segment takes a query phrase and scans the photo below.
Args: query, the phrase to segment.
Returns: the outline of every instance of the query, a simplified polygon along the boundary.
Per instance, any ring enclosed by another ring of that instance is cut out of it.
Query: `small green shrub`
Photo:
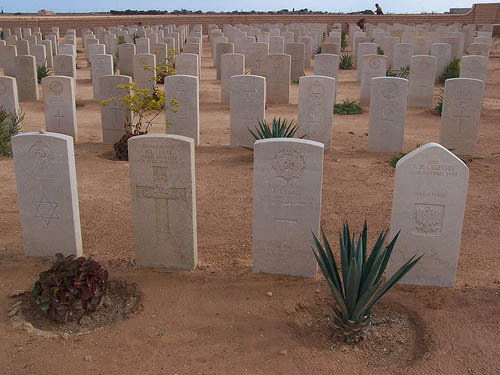
[[[379,46],[377,46],[377,54],[380,55],[384,55],[384,50]]]
[[[390,167],[391,165],[394,169],[395,168],[398,161],[402,158],[408,154],[409,153],[404,152],[401,152],[393,154],[393,156],[389,161]],[[421,144],[417,144],[415,149],[419,148]]]
[[[353,64],[352,55],[348,54],[344,54],[340,56],[339,67],[342,70],[349,70],[353,69]]]
[[[131,36],[132,41],[135,45],[136,43],[136,41],[139,37],[137,33],[133,33]]]
[[[322,45],[318,46],[315,52],[315,54],[321,54],[322,50],[322,46],[320,46]]]
[[[442,115],[443,106],[444,94],[444,90],[440,88],[441,92],[438,95],[438,103],[434,108],[437,114],[440,116]]]
[[[439,77],[439,82],[444,83],[447,79],[454,78],[459,78],[460,74],[460,60],[455,58],[448,64],[445,70]]]
[[[341,51],[345,51],[347,49],[348,45],[347,36],[345,32],[343,30],[341,33]]]
[[[390,165],[394,168],[395,168],[398,161],[402,158],[408,154],[404,152],[400,152],[394,155],[393,156],[389,162]]]
[[[410,70],[410,66],[404,66],[406,67],[402,67],[398,70],[387,70],[386,75],[386,76],[391,77],[395,77],[407,79],[409,78]]]
[[[292,80],[292,83],[295,84],[299,84],[299,80]]]
[[[39,84],[42,82],[42,79],[48,76],[49,76],[50,72],[47,66],[45,65],[38,65],[37,68],[37,80]]]
[[[119,35],[121,36],[118,36],[117,41],[118,45],[126,43],[125,37],[123,35]]]
[[[12,156],[11,137],[17,134],[22,130],[21,124],[24,119],[24,113],[21,112],[17,115],[10,113],[0,106],[0,156]]]
[[[342,103],[338,103],[334,105],[334,114],[345,115],[361,114],[363,112],[362,107],[358,103],[354,101],[350,101],[346,99]]]
[[[388,232],[381,232],[369,256],[367,258],[367,225],[365,220],[363,230],[356,243],[355,235],[350,233],[347,221],[343,226],[343,230],[340,236],[340,267],[338,266],[325,233],[321,232],[324,248],[315,234],[313,252],[328,285],[335,303],[333,310],[333,319],[332,324],[337,337],[347,342],[357,342],[366,337],[367,333],[373,329],[371,322],[371,308],[391,289],[397,284],[399,280],[413,268],[422,257],[413,256],[403,265],[382,285],[382,277],[400,232],[393,238],[387,247],[383,248]]]
[[[32,293],[35,303],[39,305],[41,310],[51,319],[57,321],[66,323],[71,320],[79,320],[87,312],[93,312],[99,307],[102,300],[108,290],[108,272],[97,262],[89,258],[80,257],[75,259],[74,255],[64,256],[60,253],[56,253],[56,260],[48,271],[40,273],[39,279],[35,284]]]

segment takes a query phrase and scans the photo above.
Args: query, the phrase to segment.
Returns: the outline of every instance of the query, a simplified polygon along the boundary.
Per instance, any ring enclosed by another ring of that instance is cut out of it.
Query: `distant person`
[[[357,23],[358,27],[363,30],[364,30],[364,27],[366,23],[366,19],[364,18],[360,19]]]
[[[376,14],[378,15],[382,15],[384,14],[381,7],[380,7],[378,3],[375,4],[376,10]]]

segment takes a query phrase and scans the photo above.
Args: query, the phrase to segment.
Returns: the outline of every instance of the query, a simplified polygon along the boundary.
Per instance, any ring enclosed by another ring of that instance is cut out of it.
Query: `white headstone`
[[[78,200],[73,142],[73,138],[67,135],[52,133],[23,133],[12,138],[12,142],[17,188],[18,204],[25,252],[26,256],[53,256],[59,252],[65,255],[72,255],[83,256]]]
[[[288,104],[290,96],[291,59],[290,55],[284,54],[270,54],[264,58],[264,67],[266,74],[266,102],[270,104]]]
[[[120,74],[132,77],[133,75],[133,57],[136,53],[136,49],[135,44],[131,43],[124,43],[118,45],[119,60],[118,61],[118,67]]]
[[[451,45],[447,43],[435,43],[431,45],[431,55],[437,58],[436,66],[437,65],[436,71],[436,75],[435,80],[438,81],[440,76],[443,74],[446,68],[451,61],[452,60],[451,55]]]
[[[254,147],[253,224],[253,271],[316,278],[317,264],[311,249],[312,233],[318,236],[320,219],[323,165],[323,144],[308,140],[279,138],[256,141]]]
[[[101,106],[101,119],[103,142],[105,144],[113,144],[119,141],[125,132],[125,126],[130,124],[132,114],[118,99],[125,97],[129,92],[129,90],[124,88],[118,88],[118,85],[126,85],[130,83],[132,79],[128,76],[122,75],[109,75],[101,77],[100,83],[101,93],[104,101],[115,97],[115,99],[103,106]]]
[[[132,217],[134,237],[135,259],[137,265],[159,267],[169,267],[193,270],[197,264],[197,234],[196,211],[196,194],[194,160],[194,144],[193,139],[175,135],[149,134],[130,138],[128,142],[132,206]]]
[[[399,238],[396,243],[387,267],[387,278],[391,277],[400,267],[414,255],[424,255],[417,264],[400,282],[404,284],[409,284],[453,287],[455,283],[456,270],[458,262],[468,183],[468,168],[463,162],[449,151],[437,143],[428,143],[407,155],[398,161],[395,176],[390,235],[391,240],[400,230]]]
[[[432,108],[433,102],[434,85],[437,65],[437,57],[426,55],[416,55],[411,58],[409,81],[408,102],[408,106],[413,107],[428,108]]]
[[[333,78],[338,79],[339,57],[338,55],[329,54],[325,53],[320,54],[315,56],[314,63],[314,74],[317,75],[325,76]]]
[[[35,60],[34,56],[25,55],[21,55],[14,58],[15,66],[15,74],[17,82],[18,90],[18,95],[19,101],[23,101],[38,100],[39,98],[37,75]]]
[[[177,75],[189,75],[198,77],[199,69],[199,59],[198,55],[189,53],[184,53],[176,55],[175,62],[175,70]]]
[[[361,84],[360,101],[361,105],[368,105],[370,102],[370,98],[371,84],[372,78],[379,77],[385,77],[387,68],[387,57],[382,55],[363,55],[361,62]]]
[[[469,78],[478,79],[486,82],[486,78],[488,65],[488,57],[485,56],[473,55],[462,57],[460,67],[460,78]]]
[[[76,142],[77,139],[77,123],[75,97],[73,82],[73,78],[62,76],[47,76],[42,81],[46,130],[50,132],[65,134],[73,137]]]
[[[133,56],[133,82],[135,82],[140,89],[148,89],[152,91],[155,86],[155,76],[156,58],[154,54],[141,53]]]
[[[186,75],[175,75],[166,77],[164,86],[166,103],[169,103],[172,99],[178,102],[177,112],[167,111],[167,120],[171,123],[167,125],[166,134],[174,134],[192,138],[194,139],[195,145],[199,145],[199,82],[197,77]]]
[[[0,106],[6,111],[11,113],[15,115],[19,115],[19,106],[16,79],[12,77],[4,76],[0,76]]]
[[[249,130],[250,128],[255,134],[258,121],[263,121],[265,117],[266,85],[264,77],[253,75],[236,75],[229,78],[230,94],[230,145],[234,147],[243,147],[252,148],[255,141]]]
[[[368,151],[377,152],[401,152],[403,149],[405,126],[407,101],[408,93],[408,80],[394,77],[379,77],[372,79],[371,88],[370,113],[368,143]]]
[[[230,78],[233,76],[242,75],[246,72],[244,71],[245,61],[245,56],[241,54],[225,54],[221,56],[221,104],[229,104],[230,100]]]
[[[484,86],[484,82],[480,80],[467,78],[446,79],[441,120],[440,135],[440,144],[450,149],[455,153],[461,155],[473,155],[476,147]]]
[[[333,126],[333,116],[335,89],[335,79],[330,77],[313,75],[299,78],[299,85],[298,123],[299,125],[298,136],[306,135],[307,139],[323,143],[326,151],[331,151],[331,145]]]
[[[101,95],[100,80],[101,77],[114,74],[113,69],[113,56],[106,54],[98,54],[93,56],[91,62],[92,78],[93,96],[94,100],[101,100],[106,99]]]

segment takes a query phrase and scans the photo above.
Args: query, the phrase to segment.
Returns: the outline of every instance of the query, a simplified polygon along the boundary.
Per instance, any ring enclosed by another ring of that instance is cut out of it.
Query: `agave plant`
[[[340,235],[341,275],[327,238],[322,230],[323,247],[318,238],[314,235],[314,243],[313,252],[324,276],[327,281],[335,302],[333,320],[333,325],[336,336],[347,342],[356,342],[365,337],[372,328],[370,311],[374,304],[394,286],[422,258],[414,256],[407,262],[383,285],[381,280],[399,234],[396,235],[385,249],[383,248],[388,231],[380,233],[369,257],[367,259],[367,225],[365,221],[363,230],[356,243],[354,233],[351,237],[347,221],[343,226],[343,231]]]
[[[37,65],[37,80],[39,84],[42,82],[42,79],[50,75],[48,74],[50,73],[48,67],[45,65]]]
[[[250,128],[249,131],[256,140],[259,140],[269,138],[293,138],[298,130],[299,126],[298,124],[294,124],[293,120],[289,121],[286,119],[277,118],[279,119],[273,118],[271,127],[269,126],[265,120],[258,120],[258,125],[255,134]],[[304,138],[308,135],[303,135],[298,138]]]
[[[340,56],[339,66],[341,70],[348,70],[353,69],[353,64],[352,55],[348,54],[344,54]]]

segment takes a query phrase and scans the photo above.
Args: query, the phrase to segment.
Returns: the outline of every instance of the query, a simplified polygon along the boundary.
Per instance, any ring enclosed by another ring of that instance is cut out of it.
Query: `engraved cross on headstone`
[[[274,221],[276,225],[276,229],[278,230],[278,228],[284,226],[285,233],[285,237],[284,243],[288,243],[292,239],[290,237],[290,233],[293,233],[294,228],[297,224],[298,221],[296,219],[280,218],[275,218]]]
[[[65,117],[61,114],[61,110],[57,110],[57,112],[55,116],[54,115],[55,120],[56,118],[58,122],[58,127],[59,129],[62,128],[62,119]]]
[[[182,200],[186,201],[186,188],[172,188],[168,187],[167,178],[167,167],[153,166],[153,183],[149,186],[136,186],[138,198],[144,198],[155,199],[155,207],[156,229],[156,233],[166,233],[171,234],[169,211],[168,204],[169,200]]]
[[[114,114],[114,120],[117,121],[120,119],[117,117],[121,115],[123,111],[123,107],[115,100],[113,100],[113,102],[112,106],[109,107],[110,109]]]
[[[463,120],[466,119],[470,119],[470,114],[466,114],[464,113],[465,107],[463,107],[463,106],[459,108],[459,113],[453,116],[455,119],[459,119],[458,120],[459,133],[463,133],[463,125],[464,127]]]

